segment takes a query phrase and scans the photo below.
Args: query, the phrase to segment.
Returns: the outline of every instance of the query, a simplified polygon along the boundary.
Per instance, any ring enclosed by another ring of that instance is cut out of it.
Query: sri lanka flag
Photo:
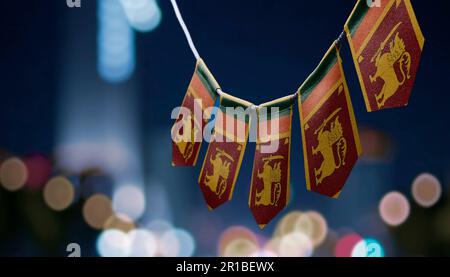
[[[252,104],[250,103],[222,92],[220,99],[220,104],[215,116],[214,129],[208,149],[206,154],[198,181],[203,194],[209,209],[214,209],[227,201],[231,200],[237,178],[244,154],[248,136],[250,119],[249,108]]]
[[[360,142],[353,110],[337,46],[333,44],[315,70],[302,85],[299,90],[299,111],[300,115],[307,189],[334,198],[338,197],[346,181],[361,152]]]
[[[220,87],[215,79],[203,61],[200,58],[197,62],[195,70],[182,104],[182,108],[179,113],[171,132],[172,138],[172,166],[194,166],[198,157],[203,137],[203,131],[208,119],[210,115],[204,113],[210,111],[218,95],[217,91]]]
[[[257,139],[249,198],[249,207],[258,225],[262,228],[272,220],[276,215],[280,213],[287,204],[289,200],[290,178],[290,156],[291,136],[292,106],[294,99],[291,95],[261,105],[257,110],[258,123],[257,128]]]
[[[380,0],[381,6],[369,7],[366,0],[359,0],[345,25],[345,29],[368,111],[375,111],[387,108],[402,107],[407,105],[416,76],[424,43],[424,39],[412,7],[410,0]]]

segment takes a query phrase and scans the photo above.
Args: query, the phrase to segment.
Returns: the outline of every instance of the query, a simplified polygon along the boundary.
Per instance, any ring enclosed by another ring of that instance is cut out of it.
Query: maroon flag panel
[[[198,157],[203,137],[203,131],[207,121],[208,115],[203,116],[203,113],[209,108],[213,107],[217,96],[217,91],[220,87],[202,60],[199,59],[188,89],[182,104],[182,108],[174,125],[171,132],[172,138],[172,166],[194,166]]]
[[[215,117],[214,132],[205,157],[199,179],[199,184],[209,208],[214,209],[228,201],[231,200],[235,185],[242,161],[246,146],[249,128],[249,116],[246,109],[252,104],[224,93],[220,98],[220,105]]]
[[[382,109],[407,106],[416,76],[424,43],[424,39],[410,2],[410,0],[381,0],[381,6],[368,7],[366,0],[359,0],[346,24],[345,29],[362,89],[366,105],[368,111],[376,111]]]
[[[287,204],[289,200],[290,178],[290,156],[291,134],[292,106],[294,98],[291,95],[268,103],[262,104],[258,111],[257,140],[249,199],[249,206],[252,213],[260,228],[265,227],[276,215],[280,213]]]
[[[307,189],[331,197],[338,197],[349,175],[361,152],[360,142],[353,110],[339,54],[334,44],[329,50],[317,68],[304,83],[300,88],[299,108],[301,123],[304,159]]]

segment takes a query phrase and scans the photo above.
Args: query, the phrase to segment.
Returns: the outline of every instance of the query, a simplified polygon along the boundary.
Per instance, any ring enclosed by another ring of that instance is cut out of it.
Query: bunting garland
[[[339,196],[348,177],[362,152],[354,112],[339,53],[339,47],[342,38],[346,33],[368,112],[407,105],[417,72],[424,43],[424,39],[409,0],[381,0],[381,6],[370,8],[365,0],[358,0],[338,39],[331,46],[317,67],[301,86],[296,93],[258,106],[223,92],[213,76],[200,57],[182,17],[175,0],[171,0],[176,15],[197,62],[197,66],[172,131],[173,148],[172,161],[173,166],[194,166],[198,157],[205,127],[212,114],[211,110],[217,97],[221,98],[215,116],[213,133],[203,163],[198,182],[210,210],[230,201],[241,165],[249,134],[251,114],[256,114],[256,145],[248,205],[258,225],[263,228],[288,204],[290,191],[290,159],[292,107],[297,100],[300,117],[306,184],[308,190],[334,198]]]

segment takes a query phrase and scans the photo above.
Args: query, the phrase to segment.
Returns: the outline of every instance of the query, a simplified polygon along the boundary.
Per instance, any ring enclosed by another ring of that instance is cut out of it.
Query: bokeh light
[[[0,166],[0,181],[4,188],[10,191],[14,191],[18,190],[24,186],[26,182],[28,177],[28,173],[26,165],[23,161],[16,157],[11,157],[2,162]]]
[[[391,226],[396,226],[400,225],[405,222],[408,217],[410,213],[410,205],[406,197],[402,194],[394,191],[387,194],[383,197],[379,205],[379,212],[382,219],[385,223]]]
[[[297,232],[292,232],[282,237],[280,242],[279,249],[279,255],[282,257],[310,257],[313,252],[313,244],[309,237],[303,233],[296,231]]]
[[[224,256],[225,254],[225,250],[230,243],[237,239],[241,239],[250,241],[252,244],[256,244],[257,246],[257,238],[253,232],[249,229],[243,226],[232,226],[224,230],[219,239],[218,250],[218,255],[220,256]]]
[[[158,244],[155,235],[151,232],[147,230],[143,229],[136,229],[129,232],[128,235],[130,242],[130,252],[129,256],[134,257],[152,257],[156,256]]]
[[[279,254],[280,245],[281,241],[281,237],[274,237],[265,243],[265,244],[262,251],[268,252],[269,253],[273,253],[278,256]]]
[[[95,229],[100,229],[104,228],[105,224],[110,217],[113,213],[112,205],[111,201],[107,196],[100,194],[96,194],[87,199],[83,207],[83,216],[86,222],[90,226]]]
[[[362,156],[363,159],[371,161],[385,161],[389,160],[392,154],[392,143],[390,138],[387,134],[371,128],[365,127],[359,128],[359,133],[361,145],[363,151]]]
[[[163,256],[164,257],[177,257],[180,251],[180,243],[178,240],[177,236],[175,236],[171,230],[169,230],[165,232],[159,237],[159,242],[158,246],[159,250],[159,255]]]
[[[352,252],[351,256],[354,257],[384,257],[384,250],[382,245],[376,240],[372,238],[365,238],[356,244],[353,249]]]
[[[159,220],[154,220],[149,223],[148,222],[147,228],[152,232],[158,236],[162,236],[165,232],[173,228],[172,224],[169,222],[165,220],[157,219]]]
[[[450,193],[450,166],[447,139],[445,100],[435,101],[441,89],[429,90],[430,97],[416,98],[416,105],[399,112],[385,112],[374,117],[362,113],[358,121],[361,141],[363,152],[347,183],[346,196],[337,202],[306,191],[300,143],[292,145],[292,159],[290,204],[263,230],[259,229],[247,207],[246,189],[252,173],[253,156],[244,158],[233,204],[213,212],[208,211],[192,176],[192,169],[173,169],[170,165],[172,147],[167,135],[172,123],[168,118],[171,108],[179,103],[191,77],[188,61],[193,58],[168,0],[84,0],[82,9],[66,9],[64,2],[25,9],[18,3],[4,9],[6,59],[2,59],[2,133],[0,151],[0,251],[3,255],[68,255],[64,250],[68,243],[80,243],[83,256],[99,255],[144,257],[167,256],[325,256],[337,253],[342,256],[424,255],[433,256],[450,253]],[[244,41],[238,39],[246,32],[232,33],[248,23],[248,16],[234,16],[224,24],[209,26],[204,24],[217,18],[215,11],[230,16],[237,7],[229,1],[205,1],[202,6],[184,0],[186,10],[184,16],[197,45],[212,52],[241,49],[234,54],[237,61],[244,58],[251,44],[267,47],[255,54],[269,53],[277,47],[276,38],[259,43],[267,30],[262,27]],[[270,31],[300,18],[298,10],[310,17],[314,2],[291,1],[288,5],[255,4],[251,12],[278,23]],[[302,42],[303,36],[297,36],[273,67],[289,69],[295,66],[296,55],[304,53],[319,57],[322,50]],[[427,57],[447,57],[446,46],[437,35]],[[262,83],[253,82],[251,91],[243,89],[246,98],[260,100]],[[348,14],[350,5],[328,4],[328,14]],[[220,34],[208,35],[217,26],[222,33],[231,32],[231,39],[224,45],[212,42],[220,40]],[[227,54],[215,58],[216,66],[224,65],[221,76],[226,70]],[[335,28],[326,28],[322,37],[335,38]],[[287,78],[282,70],[274,70],[272,79]],[[244,84],[248,76],[235,76],[235,84]],[[431,5],[422,4],[421,15],[426,17]],[[258,66],[251,77],[267,73]],[[300,129],[297,125],[292,134],[299,141]],[[429,21],[427,34],[438,23]],[[444,134],[434,135],[429,131],[444,129]],[[306,23],[314,22],[315,18],[302,16]],[[365,110],[361,100],[356,110]],[[399,195],[384,194],[399,189]],[[270,62],[278,58],[267,56]]]
[[[45,156],[41,154],[34,154],[28,156],[24,158],[24,162],[27,168],[28,172],[27,182],[26,183],[29,188],[36,189],[41,188],[48,180],[51,174],[52,170],[52,164],[50,160]]]
[[[97,39],[98,47],[98,70],[101,77],[106,81],[114,83],[126,81],[131,76],[135,69],[135,38],[134,33],[127,20],[124,9],[119,0],[99,0],[98,3],[98,35]]]
[[[88,120],[92,121],[87,115],[78,113],[68,113],[62,118],[68,125],[62,125],[59,136],[62,143],[55,148],[55,158],[59,167],[67,171],[75,173],[80,173],[87,170],[97,169],[101,169],[105,172],[109,173],[123,170],[126,166],[129,155],[123,145],[119,143],[106,141],[99,142],[95,139],[85,138],[74,139],[78,133],[92,133],[95,131],[100,134],[95,137],[101,137],[101,133],[111,131],[107,128],[102,128],[94,130],[89,126],[86,126]],[[68,109],[72,104],[69,99],[62,102],[61,107]],[[113,128],[119,132],[126,132],[117,122]],[[92,100],[83,94],[83,100],[92,104]],[[95,123],[107,125],[108,124],[97,118]],[[81,124],[85,129],[77,126]],[[80,97],[77,93],[77,99]],[[113,107],[108,108],[113,109]]]
[[[363,238],[359,235],[355,233],[351,233],[344,236],[340,238],[337,242],[335,246],[334,253],[336,257],[350,257],[352,256],[352,252],[354,248],[357,244],[363,240]]]
[[[318,247],[325,239],[328,231],[328,227],[325,219],[319,212],[315,211],[308,211],[304,212],[298,211],[292,211],[284,216],[278,223],[275,229],[274,236],[276,238],[281,238],[289,234],[294,233],[301,233],[306,236],[312,243],[314,247]]]
[[[99,236],[97,240],[97,250],[100,256],[105,257],[126,257],[130,255],[131,249],[131,244],[130,239],[127,234],[119,230],[113,229],[109,229],[102,232]]]
[[[412,194],[414,199],[420,206],[425,207],[430,207],[434,205],[439,199],[441,197],[442,191],[441,183],[439,181],[436,177],[428,173],[423,173],[416,177],[412,185]]]
[[[52,209],[57,211],[61,211],[69,207],[73,203],[75,195],[75,190],[73,185],[68,179],[63,176],[58,176],[50,179],[45,186],[43,194],[44,195],[44,199],[47,205]]]
[[[178,229],[177,229],[173,231],[178,238],[181,248],[179,254],[180,257],[189,257],[193,256],[194,253],[196,248],[196,244],[194,239],[191,233],[186,230]]]
[[[129,23],[135,30],[142,32],[148,32],[154,30],[160,23],[162,18],[162,14],[156,0],[120,0],[123,6]]]
[[[257,252],[253,253],[253,254],[249,256],[252,257],[260,257],[267,258],[274,257],[278,257],[278,255],[274,252],[268,250],[262,249],[264,250],[260,250]]]
[[[319,213],[315,211],[309,211],[305,213],[305,216],[308,217],[310,222],[311,222],[312,228],[311,227],[312,231],[308,236],[311,240],[314,246],[314,247],[318,247],[321,243],[322,244],[325,239],[327,235],[328,230],[328,226],[326,221],[324,217]],[[298,230],[298,226],[296,229]]]
[[[302,233],[310,238],[313,236],[315,230],[314,229],[314,224],[310,216],[306,213],[301,213],[297,218],[293,226],[293,229],[289,232],[284,234],[288,234],[294,232],[298,232]]]
[[[179,229],[172,229],[167,231],[161,236],[160,241],[160,251],[162,256],[169,257],[188,257],[192,256],[195,250],[195,243],[194,239],[190,233],[185,230]]]
[[[103,228],[106,229],[116,229],[120,230],[124,232],[128,232],[132,230],[136,227],[132,219],[126,215],[125,214],[121,214],[113,213],[105,222]]]
[[[117,189],[114,193],[113,198],[113,208],[116,213],[121,213],[125,214],[131,218],[131,219],[135,220],[141,217],[145,210],[145,197],[142,189],[136,186],[130,185],[123,185]]]
[[[227,244],[223,252],[223,257],[251,257],[255,253],[259,252],[259,248],[257,244],[255,242],[248,239],[242,238],[238,238],[233,240],[228,244]]]
[[[297,223],[299,219],[302,215],[303,213],[299,211],[292,211],[285,215],[277,224],[274,234],[275,237],[280,237],[284,235],[294,231],[297,225]]]

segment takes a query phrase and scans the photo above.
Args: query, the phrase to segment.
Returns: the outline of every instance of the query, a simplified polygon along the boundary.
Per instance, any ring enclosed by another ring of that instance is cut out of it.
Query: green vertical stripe
[[[227,114],[229,116],[233,116],[234,118],[242,121],[243,120],[247,123],[249,122],[251,114],[251,109],[247,109],[250,107],[251,103],[245,103],[245,101],[239,102],[234,100],[230,98],[225,95],[224,94],[221,98],[220,107],[221,111],[226,114],[227,113],[227,108],[231,108],[235,110],[233,114]]]
[[[259,114],[259,121],[266,121],[270,120],[275,119],[286,116],[290,116],[292,108],[292,106],[289,107],[284,109],[280,109],[277,113],[273,113],[271,112],[271,108],[267,108],[267,111],[266,116],[261,116],[261,114]]]
[[[260,117],[260,119],[265,120],[269,120],[281,117],[290,115],[293,103],[298,98],[294,97],[290,97],[280,101],[270,102],[272,103],[263,104],[259,107],[264,108],[266,108],[267,114],[268,115],[264,117]],[[271,114],[271,109],[273,108],[277,108],[279,109],[278,113]]]
[[[296,99],[296,97],[286,97],[288,98],[278,101],[275,100],[275,101],[268,103],[262,104],[261,107],[265,107],[269,108],[273,107],[277,107],[281,110],[288,108],[293,104]]]
[[[348,29],[350,30],[351,36],[353,36],[356,30],[357,30],[365,16],[370,7],[368,5],[366,0],[359,0],[353,13],[349,19],[347,25]]]
[[[234,101],[234,100],[229,98],[225,96],[223,96],[221,100],[220,106],[223,107],[231,107],[235,108],[240,107],[244,109],[244,110],[248,108],[252,104],[247,104],[243,102]]]
[[[314,89],[322,80],[326,76],[330,70],[337,62],[338,59],[336,47],[333,45],[329,50],[318,66],[308,78],[302,85],[299,90],[301,100],[302,104],[309,96]]]
[[[203,84],[208,91],[214,101],[218,95],[216,91],[220,87],[205,64],[202,61],[198,64],[196,72],[200,79]]]

